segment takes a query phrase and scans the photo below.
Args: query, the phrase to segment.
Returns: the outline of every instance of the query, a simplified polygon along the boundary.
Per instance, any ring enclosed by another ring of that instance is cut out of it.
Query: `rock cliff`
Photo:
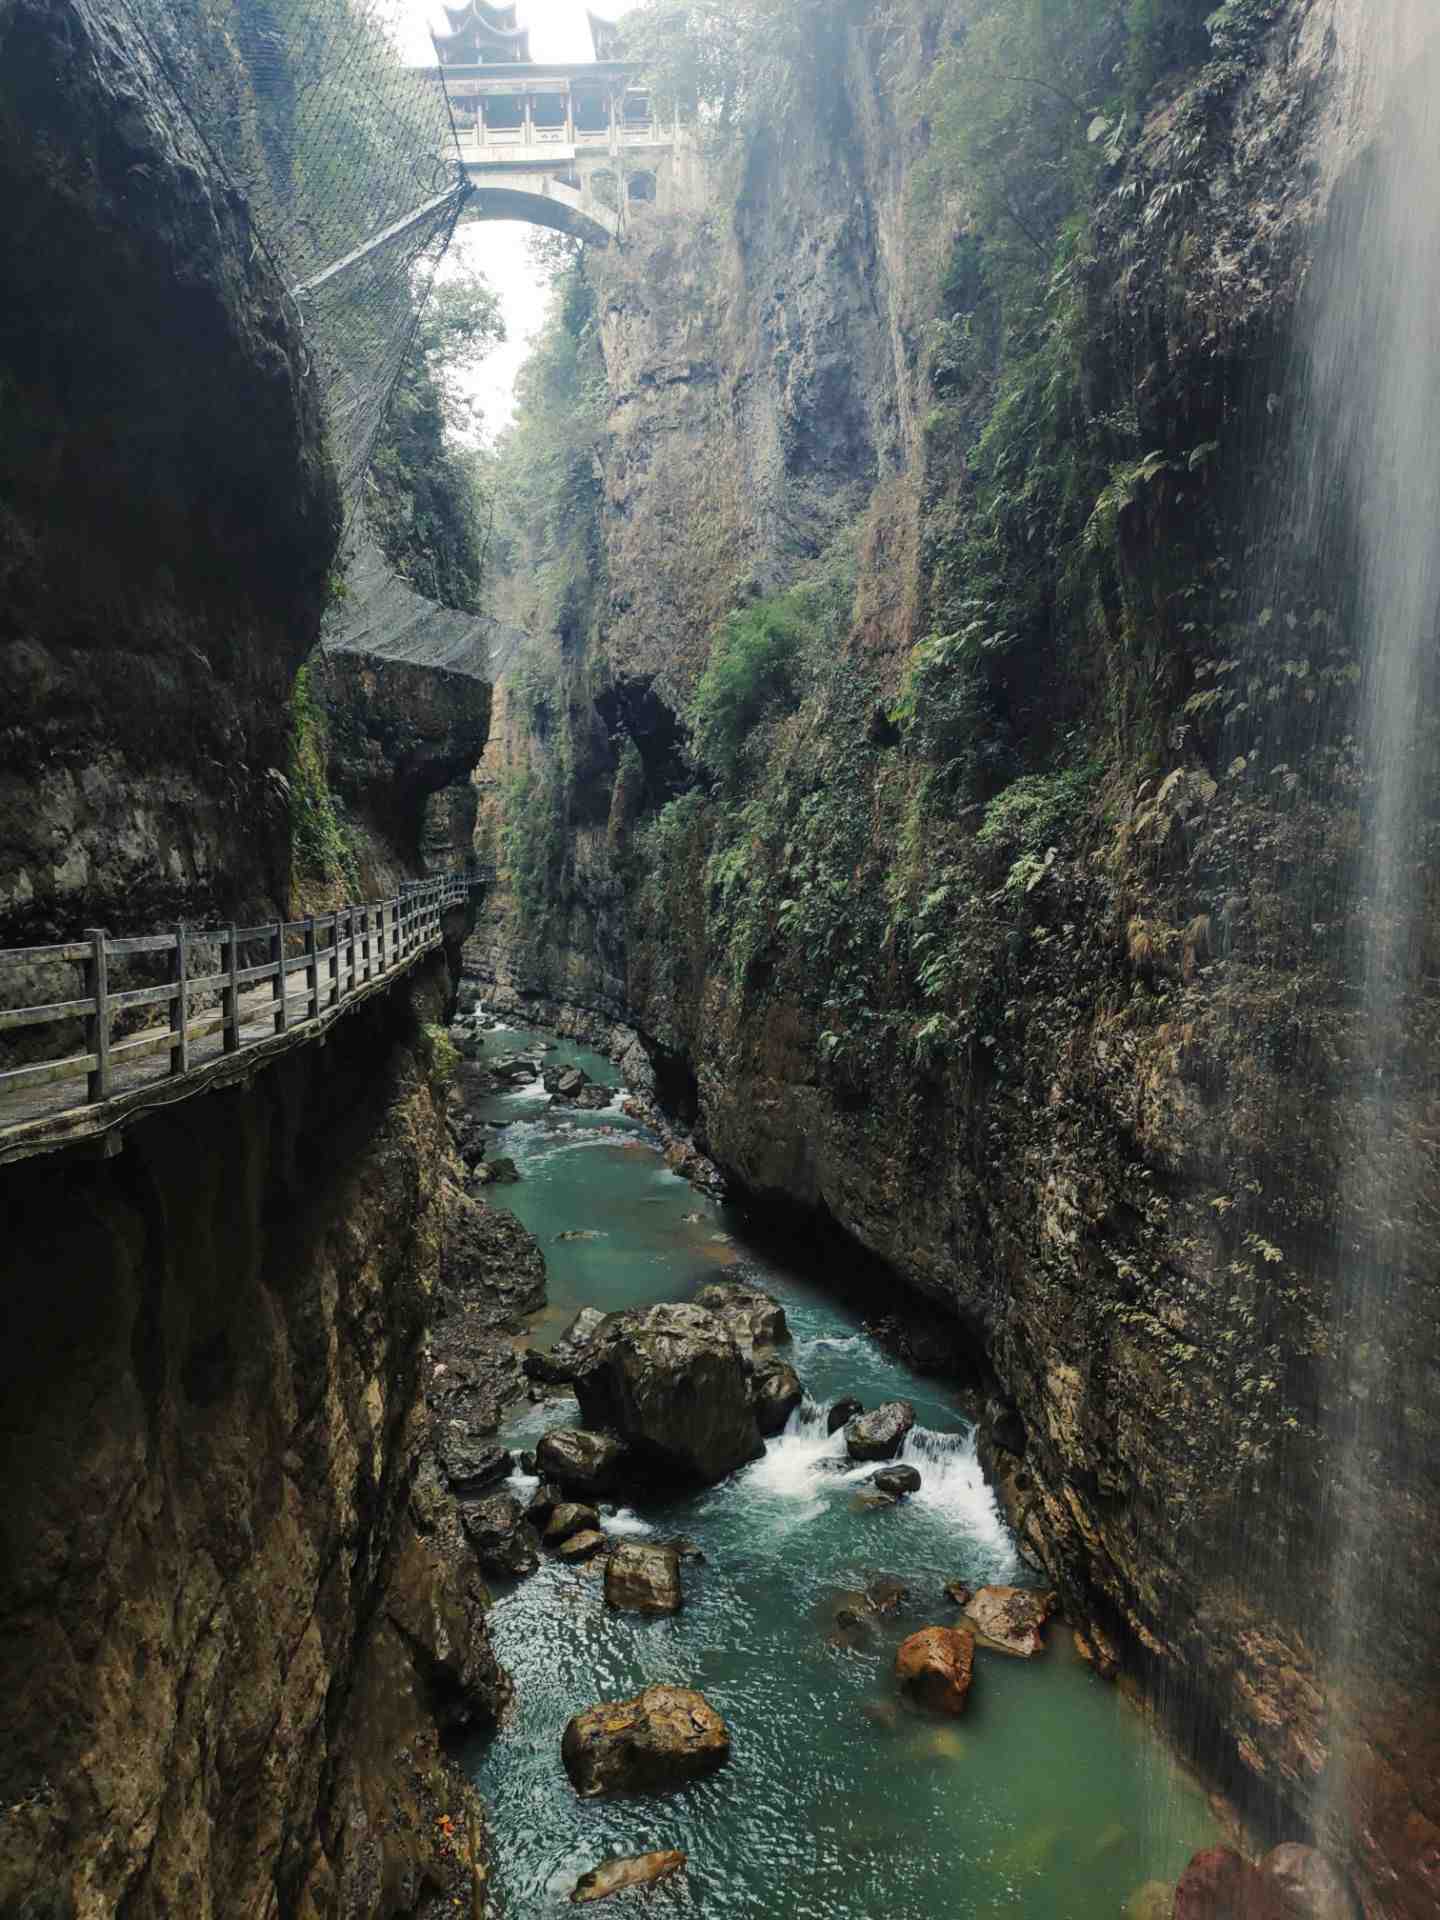
[[[289,832],[284,786],[291,682],[317,631],[339,524],[339,500],[299,339],[240,202],[222,185],[137,44],[112,12],[77,0],[5,0],[0,7],[0,273],[7,290],[0,326],[0,759],[0,940],[35,944],[85,922],[125,928],[185,917],[258,919],[288,885]]]
[[[493,1719],[506,1695],[483,1625],[486,1597],[472,1559],[449,1548],[442,1504],[415,1489],[428,1438],[426,1328],[436,1309],[449,1186],[443,1105],[426,1034],[443,1015],[450,987],[443,957],[342,1023],[324,1049],[299,1049],[240,1089],[136,1122],[113,1158],[33,1162],[5,1171],[10,1335],[5,1347],[0,1656],[9,1730],[3,1762],[0,1908],[38,1914],[410,1913],[440,1889],[471,1895],[464,1854],[475,1811],[439,1756],[437,1727]]]
[[[1436,1638],[1425,1568],[1440,1530],[1430,1378],[1437,1361],[1433,1222],[1404,1221],[1402,1274],[1382,1336],[1401,1414],[1378,1453],[1332,1496],[1329,1442],[1355,1386],[1334,1269],[1392,1231],[1378,1216],[1341,1222],[1335,1198],[1372,1080],[1348,969],[1365,909],[1356,809],[1368,775],[1357,759],[1343,582],[1297,577],[1261,540],[1286,469],[1295,307],[1343,112],[1331,5],[1297,0],[1197,17],[1145,81],[1137,131],[1099,163],[1023,356],[998,333],[966,199],[928,191],[924,76],[971,10],[849,10],[820,69],[831,78],[729,163],[705,215],[658,216],[625,253],[588,269],[610,406],[600,434],[592,598],[534,622],[528,668],[512,671],[491,752],[491,835],[510,870],[471,956],[503,985],[634,1021],[673,1084],[694,1089],[701,1142],[750,1194],[808,1211],[964,1330],[991,1399],[989,1457],[1021,1534],[1105,1668],[1128,1667],[1201,1762],[1262,1821],[1346,1834],[1374,1913],[1414,1920],[1434,1910],[1440,1827],[1430,1672]],[[718,760],[675,779],[685,726],[719,727],[708,663],[760,635],[777,665]],[[1347,1585],[1360,1665],[1335,1670],[1332,1565],[1347,1510],[1376,1506],[1397,1579]],[[1394,1052],[1404,1149],[1431,1169],[1423,1045]],[[519,820],[539,796],[559,823],[553,856]],[[1408,1010],[1413,1035],[1432,1031],[1423,997]]]

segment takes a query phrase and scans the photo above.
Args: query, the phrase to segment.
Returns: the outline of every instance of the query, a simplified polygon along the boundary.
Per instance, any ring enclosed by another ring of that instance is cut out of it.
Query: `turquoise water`
[[[551,1117],[540,1088],[494,1098],[486,1111],[511,1123],[498,1150],[514,1157],[524,1180],[498,1193],[545,1247],[552,1301],[529,1338],[548,1345],[581,1303],[608,1309],[684,1297],[722,1273],[753,1280],[783,1300],[795,1339],[788,1354],[814,1400],[911,1398],[920,1418],[906,1452],[925,1478],[922,1492],[897,1508],[865,1512],[855,1501],[861,1479],[814,1413],[797,1418],[761,1460],[715,1489],[611,1516],[607,1531],[691,1537],[707,1558],[685,1567],[686,1609],[655,1621],[606,1611],[598,1573],[554,1564],[497,1597],[491,1628],[519,1692],[514,1719],[473,1756],[473,1776],[493,1809],[500,1889],[510,1920],[562,1914],[577,1877],[605,1856],[681,1846],[691,1857],[687,1876],[652,1897],[658,1910],[798,1920],[1120,1920],[1142,1882],[1174,1879],[1192,1852],[1218,1838],[1202,1793],[1177,1770],[1136,1713],[1074,1656],[1068,1630],[1052,1622],[1046,1655],[1027,1662],[980,1650],[967,1713],[956,1721],[921,1718],[898,1703],[891,1670],[899,1640],[925,1624],[955,1622],[944,1582],[1030,1581],[979,1471],[967,1426],[952,1395],[884,1354],[842,1305],[747,1244],[736,1217],[670,1173],[644,1131],[617,1111]],[[662,1681],[699,1687],[730,1723],[733,1759],[718,1776],[665,1798],[581,1802],[559,1761],[562,1729],[575,1710]],[[886,1576],[903,1580],[913,1596],[896,1618],[877,1619],[856,1646],[831,1644],[840,1596]],[[520,1410],[503,1437],[517,1451],[576,1416],[573,1399]],[[610,1064],[567,1044],[559,1055],[613,1086]],[[532,1038],[508,1033],[488,1040],[496,1055]]]

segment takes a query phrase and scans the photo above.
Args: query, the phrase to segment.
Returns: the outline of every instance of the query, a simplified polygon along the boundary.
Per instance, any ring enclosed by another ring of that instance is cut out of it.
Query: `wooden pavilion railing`
[[[167,1078],[174,1080],[193,1072],[197,1044],[219,1033],[221,1058],[265,1038],[322,1023],[364,987],[402,969],[439,942],[444,911],[466,902],[478,877],[456,874],[405,884],[398,896],[297,921],[203,930],[182,926],[164,934],[114,939],[102,929],[88,930],[81,941],[0,952],[0,995],[14,970],[42,971],[68,963],[81,970],[79,997],[0,1010],[0,1037],[42,1025],[71,1025],[83,1020],[83,1049],[0,1070],[0,1129],[17,1117],[15,1095],[84,1076],[85,1100],[62,1102],[66,1106],[102,1103],[135,1079],[130,1067],[153,1054],[168,1054]],[[163,967],[169,978],[160,983],[117,988],[119,966],[137,959],[152,974]],[[134,1010],[153,1009],[157,1023],[130,1035],[117,1035],[115,1026]]]

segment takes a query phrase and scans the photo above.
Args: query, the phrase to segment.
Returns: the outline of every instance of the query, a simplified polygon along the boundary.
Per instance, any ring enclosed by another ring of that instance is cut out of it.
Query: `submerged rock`
[[[966,1605],[967,1616],[987,1643],[1000,1651],[1019,1657],[1033,1657],[1044,1650],[1043,1628],[1058,1606],[1058,1596],[1052,1591],[1039,1591],[1008,1586],[987,1586],[976,1591]]]
[[[585,1422],[612,1430],[661,1471],[680,1478],[712,1483],[759,1455],[763,1444],[751,1404],[748,1371],[734,1339],[718,1316],[693,1305],[669,1304],[607,1316],[574,1378],[574,1388]]]
[[[961,1581],[947,1582],[943,1590],[944,1596],[955,1605],[963,1609],[968,1607],[973,1596],[973,1590]]]
[[[1260,1863],[1260,1872],[1278,1888],[1284,1912],[1294,1920],[1356,1920],[1356,1901],[1338,1867],[1328,1857],[1312,1846],[1291,1842],[1275,1846]]]
[[[667,1792],[716,1771],[730,1756],[730,1737],[725,1722],[699,1691],[658,1684],[625,1701],[598,1704],[572,1717],[562,1738],[562,1760],[571,1782],[582,1798],[622,1792]]]
[[[685,1869],[688,1856],[683,1850],[669,1850],[606,1860],[582,1875],[571,1895],[572,1902],[578,1904],[599,1900],[630,1888],[652,1885]]]
[[[901,1496],[918,1491],[923,1483],[918,1470],[909,1465],[897,1465],[879,1470],[870,1479],[870,1483],[882,1493]]]
[[[576,1428],[560,1428],[549,1431],[536,1448],[537,1471],[568,1489],[588,1493],[609,1493],[618,1489],[628,1458],[626,1446],[612,1435]]]
[[[762,1436],[771,1437],[783,1431],[790,1417],[804,1400],[804,1389],[793,1367],[783,1361],[773,1360],[760,1366],[755,1373],[752,1385],[752,1396],[756,1420]]]
[[[967,1630],[932,1625],[906,1638],[896,1654],[895,1675],[903,1691],[917,1704],[932,1711],[958,1715],[964,1710],[972,1681],[975,1635]]]
[[[897,1615],[912,1596],[910,1587],[898,1579],[888,1576],[873,1580],[865,1590],[865,1602],[870,1612],[886,1617]]]
[[[1122,1920],[1172,1920],[1175,1889],[1168,1883],[1155,1879],[1142,1884],[1129,1896],[1122,1911]]]
[[[678,1554],[673,1547],[623,1541],[611,1554],[605,1570],[605,1597],[607,1604],[616,1609],[651,1614],[678,1613],[683,1603]]]
[[[915,1410],[911,1402],[899,1400],[885,1403],[871,1412],[853,1417],[845,1426],[847,1452],[853,1461],[879,1461],[892,1459],[899,1451],[916,1420]]]

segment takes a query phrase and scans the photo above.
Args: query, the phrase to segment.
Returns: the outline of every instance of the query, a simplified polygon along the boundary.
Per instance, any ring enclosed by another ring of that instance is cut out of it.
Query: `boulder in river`
[[[845,1426],[846,1447],[850,1458],[855,1461],[881,1461],[895,1458],[916,1421],[915,1409],[909,1401],[898,1400],[885,1403],[870,1412],[853,1417]]]
[[[542,1480],[531,1494],[526,1504],[526,1517],[531,1523],[542,1527],[554,1510],[567,1500],[564,1491],[554,1481]]]
[[[946,1583],[943,1592],[945,1597],[958,1607],[963,1609],[968,1607],[973,1597],[973,1589],[963,1582],[957,1580]]]
[[[742,1350],[748,1354],[758,1347],[774,1346],[788,1341],[790,1337],[784,1309],[770,1294],[738,1282],[714,1282],[703,1287],[695,1297],[694,1304],[716,1315],[723,1321]]]
[[[863,1402],[852,1396],[845,1396],[835,1401],[828,1410],[827,1419],[827,1434],[832,1434],[863,1413]]]
[[[462,1507],[460,1511],[463,1529],[482,1567],[488,1573],[518,1578],[535,1571],[539,1563],[538,1541],[534,1529],[528,1522],[518,1500],[508,1494],[501,1493]]]
[[[1052,1591],[1039,1591],[1009,1586],[986,1586],[975,1592],[966,1605],[967,1616],[987,1644],[1000,1651],[1019,1657],[1033,1657],[1044,1650],[1044,1625],[1057,1609],[1059,1597]]]
[[[593,1529],[586,1529],[569,1536],[556,1549],[556,1558],[568,1564],[580,1564],[590,1560],[607,1549],[610,1543],[603,1532]]]
[[[655,1884],[682,1871],[687,1863],[687,1854],[681,1850],[665,1850],[629,1857],[608,1859],[581,1876],[571,1895],[572,1902],[578,1904],[600,1900],[627,1889]]]
[[[901,1644],[896,1656],[895,1673],[902,1690],[917,1704],[932,1711],[956,1715],[964,1711],[971,1684],[975,1643],[974,1633],[964,1629],[931,1626],[911,1635]]]
[[[1190,1861],[1176,1886],[1173,1911],[1174,1920],[1292,1920],[1277,1883],[1230,1848],[1216,1847],[1198,1852]]]
[[[546,1546],[557,1547],[577,1533],[599,1529],[599,1515],[594,1507],[573,1502],[562,1502],[554,1507],[545,1522],[542,1537]]]
[[[605,1569],[605,1597],[607,1604],[616,1609],[651,1614],[678,1613],[683,1603],[678,1554],[673,1547],[631,1541],[619,1544],[611,1554]]]
[[[730,1756],[730,1736],[724,1720],[699,1691],[658,1684],[629,1699],[593,1706],[572,1717],[562,1738],[562,1759],[572,1784],[583,1798],[622,1792],[668,1792],[718,1770]]]
[[[1284,1912],[1295,1920],[1356,1920],[1357,1905],[1347,1882],[1333,1861],[1314,1847],[1294,1842],[1275,1846],[1260,1863],[1260,1872],[1279,1889]]]
[[[482,1186],[517,1183],[521,1177],[513,1159],[507,1156],[500,1156],[482,1161],[472,1172],[472,1184]]]
[[[627,1465],[628,1453],[624,1444],[612,1435],[576,1428],[556,1428],[547,1433],[536,1448],[537,1470],[566,1489],[584,1494],[600,1494],[617,1491]]]
[[[783,1432],[790,1417],[804,1400],[804,1389],[794,1369],[788,1363],[775,1359],[758,1365],[752,1380],[752,1396],[757,1423],[762,1436],[771,1437]]]
[[[921,1476],[917,1469],[907,1464],[900,1464],[883,1468],[870,1476],[870,1483],[880,1492],[896,1496],[902,1496],[918,1491],[922,1484]]]
[[[751,1404],[749,1371],[733,1338],[719,1317],[692,1304],[668,1304],[607,1316],[576,1373],[573,1385],[586,1424],[614,1431],[655,1468],[673,1477],[711,1483],[758,1456],[764,1448]]]
[[[533,1348],[527,1349],[521,1365],[528,1378],[547,1384],[570,1384],[573,1380],[576,1369],[606,1316],[594,1307],[584,1307],[574,1317],[549,1352]]]

